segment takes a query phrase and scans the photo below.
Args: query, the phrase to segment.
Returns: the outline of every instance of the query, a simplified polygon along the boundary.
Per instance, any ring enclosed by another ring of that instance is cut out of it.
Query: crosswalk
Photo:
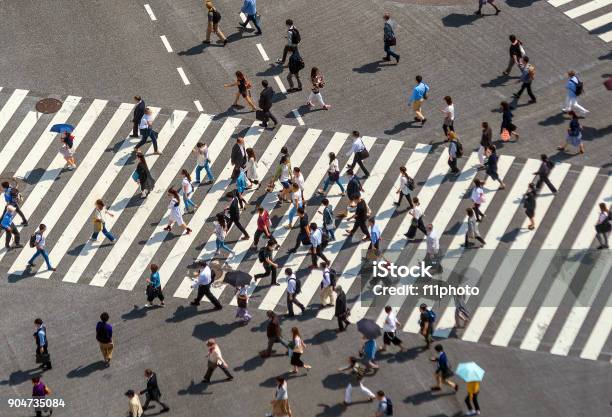
[[[214,258],[215,242],[211,218],[230,204],[225,194],[232,189],[229,156],[235,138],[242,135],[258,156],[258,175],[262,186],[245,192],[248,204],[240,219],[251,234],[257,223],[256,206],[263,206],[272,214],[273,234],[280,246],[275,256],[280,265],[278,286],[270,286],[268,278],[252,282],[250,309],[286,311],[284,268],[291,267],[302,281],[301,301],[316,320],[333,320],[334,308],[319,308],[318,295],[322,272],[310,269],[310,252],[304,247],[289,255],[297,236],[297,228],[287,229],[289,206],[278,201],[279,183],[271,193],[266,191],[283,147],[288,147],[292,165],[302,168],[307,212],[311,221],[322,224],[321,199],[316,192],[327,175],[328,153],[334,152],[342,164],[349,163],[350,135],[285,124],[272,132],[245,120],[152,107],[161,155],[144,146],[147,163],[156,181],[155,189],[143,200],[131,175],[135,167],[134,146],[137,140],[130,137],[132,104],[67,96],[61,110],[52,116],[36,113],[30,91],[0,89],[0,177],[19,177],[25,199],[21,206],[31,225],[21,229],[24,244],[39,222],[47,225],[47,247],[55,272],[39,267],[25,270],[33,248],[0,250],[0,274],[15,285],[23,279],[40,279],[132,291],[144,291],[149,263],[158,263],[164,292],[182,300],[190,297],[194,260]],[[612,176],[601,168],[558,163],[549,177],[560,192],[553,194],[543,189],[537,200],[536,231],[528,231],[521,198],[539,165],[539,160],[500,156],[498,173],[508,187],[502,192],[490,180],[485,187],[485,203],[480,209],[487,215],[479,227],[487,245],[479,250],[462,248],[470,189],[474,178],[485,178],[477,169],[478,155],[466,149],[459,176],[448,175],[447,154],[441,145],[363,137],[371,156],[365,161],[372,175],[362,181],[364,196],[382,232],[382,249],[401,265],[413,265],[423,258],[426,243],[421,239],[409,243],[404,236],[411,222],[405,201],[396,207],[399,169],[403,164],[418,184],[413,196],[418,196],[426,218],[440,235],[444,272],[435,276],[435,283],[477,286],[481,293],[464,299],[473,318],[465,329],[455,329],[454,300],[417,296],[375,296],[369,279],[362,274],[362,257],[368,245],[357,233],[351,241],[343,236],[354,225],[349,216],[337,218],[336,238],[325,250],[348,297],[352,321],[367,317],[382,323],[385,304],[394,307],[405,333],[418,333],[418,305],[425,302],[438,312],[435,336],[441,338],[455,337],[468,341],[595,360],[611,361],[612,252],[596,250],[594,226],[599,202],[612,202]],[[193,232],[188,235],[163,230],[167,223],[167,189],[180,186],[180,170],[194,171],[195,157],[192,150],[198,141],[208,143],[215,183],[196,187],[193,199],[199,207],[184,218]],[[236,254],[226,259],[226,267],[256,274],[263,270],[251,241],[240,239],[241,233],[232,227],[226,241]],[[48,130],[55,123],[71,123],[75,126],[77,170],[64,171],[57,136]],[[114,216],[106,218],[106,226],[118,239],[112,244],[105,240],[91,241],[93,204],[100,197]],[[336,214],[347,211],[347,200],[334,184],[327,196]],[[232,289],[216,283],[211,291],[226,304],[236,304]],[[420,284],[422,280],[407,276],[392,285]]]
[[[605,42],[612,42],[612,0],[548,0],[548,3],[557,8],[560,8],[566,16],[577,21],[580,25],[591,33],[597,36]]]

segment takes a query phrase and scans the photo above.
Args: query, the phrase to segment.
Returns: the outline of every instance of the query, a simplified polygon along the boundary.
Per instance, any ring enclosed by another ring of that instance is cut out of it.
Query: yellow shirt
[[[468,382],[467,385],[467,391],[469,395],[477,394],[479,391],[480,386],[480,382]]]

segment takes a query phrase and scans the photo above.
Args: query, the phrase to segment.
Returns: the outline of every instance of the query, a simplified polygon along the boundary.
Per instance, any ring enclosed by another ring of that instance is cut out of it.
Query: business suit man
[[[146,106],[144,100],[142,100],[141,96],[133,96],[136,103],[133,113],[133,133],[129,137],[135,138],[139,137],[139,125],[144,114]]]
[[[259,106],[264,113],[264,119],[260,125],[265,128],[267,128],[267,123],[270,118],[274,122],[274,126],[271,128],[275,128],[278,122],[275,116],[271,113],[272,101],[274,94],[274,90],[268,84],[267,80],[263,80],[262,83],[263,88],[264,88],[260,94],[259,102]]]
[[[235,181],[240,173],[240,170],[246,168],[247,158],[244,142],[244,137],[238,137],[235,144],[233,146],[231,153],[230,161],[234,167],[232,174],[232,180]]]
[[[334,291],[336,292],[335,309],[335,314],[333,314],[337,317],[338,327],[338,332],[344,331],[349,324],[351,324],[347,317],[348,309],[346,299],[346,295],[340,285],[337,285]]]
[[[150,369],[145,369],[145,376],[147,379],[147,384],[146,389],[141,391],[140,394],[141,395],[145,394],[145,403],[143,406],[143,410],[147,410],[149,407],[150,400],[158,403],[162,406],[162,410],[159,412],[165,412],[169,411],[169,407],[160,400],[162,395],[157,383],[156,374]]]
[[[248,233],[240,222],[240,205],[239,198],[237,190],[228,208],[229,220],[227,223],[228,230],[233,224],[243,233],[243,240],[249,240],[250,238]]]

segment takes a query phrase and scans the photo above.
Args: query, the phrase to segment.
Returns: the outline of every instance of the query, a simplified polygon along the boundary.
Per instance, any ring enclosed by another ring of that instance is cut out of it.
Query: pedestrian
[[[359,132],[355,130],[352,133],[352,145],[350,150],[346,154],[347,157],[353,154],[353,159],[352,163],[348,164],[346,167],[354,171],[355,165],[359,165],[364,174],[363,178],[367,178],[371,175],[363,163],[363,161],[369,157],[369,153],[364,142]]]
[[[276,63],[280,65],[284,65],[288,52],[296,52],[298,49],[298,45],[301,41],[301,37],[300,33],[296,27],[295,27],[292,19],[287,19],[285,23],[287,28],[287,33],[286,35],[287,41],[283,49],[282,57],[277,59]]]
[[[214,371],[217,367],[221,369],[227,377],[225,381],[229,381],[233,380],[233,375],[229,372],[227,363],[225,361],[222,356],[221,351],[215,339],[213,338],[207,340],[206,345],[208,349],[207,359],[208,357],[207,370],[204,377],[202,381],[204,383],[210,383],[210,379]]]
[[[234,195],[230,204],[226,209],[229,215],[229,219],[227,222],[227,229],[231,228],[232,225],[235,225],[243,234],[242,240],[249,240],[250,236],[240,221],[240,193],[235,189]]]
[[[349,406],[352,402],[352,391],[353,385],[358,386],[362,392],[367,396],[369,401],[371,402],[376,398],[374,394],[370,389],[363,385],[363,378],[366,372],[365,367],[359,363],[358,358],[351,356],[348,359],[348,365],[338,369],[338,372],[342,372],[349,371],[349,377],[344,396],[343,406]]]
[[[346,195],[345,194],[345,190],[340,180],[340,172],[339,163],[335,153],[331,151],[328,155],[329,161],[329,166],[327,172],[327,176],[324,181],[323,187],[318,190],[318,194],[324,195],[328,188],[331,183],[335,183],[340,187],[342,196]]]
[[[234,167],[232,177],[233,180],[236,180],[239,175],[241,169],[245,169],[248,159],[248,155],[247,155],[244,143],[244,137],[239,136],[236,141],[232,148],[230,159],[231,162]]]
[[[580,112],[583,116],[590,112],[578,103],[578,96],[582,95],[584,91],[582,82],[578,76],[575,71],[569,71],[567,75],[568,75],[568,80],[566,84],[567,93],[562,111],[568,113],[572,111],[576,111]]]
[[[486,169],[485,162],[485,158],[487,149],[492,145],[492,130],[487,122],[482,122],[481,127],[482,127],[482,131],[479,149],[478,150],[478,156],[480,164],[478,170],[482,170]]]
[[[383,347],[378,351],[384,352],[388,348],[386,347],[392,344],[399,347],[401,352],[405,352],[406,350],[402,343],[401,339],[397,338],[397,327],[402,325],[397,319],[396,314],[393,310],[391,306],[387,305],[384,310],[385,310],[386,316],[383,325]]]
[[[129,400],[128,405],[128,417],[141,417],[143,414],[143,409],[139,397],[135,394],[134,390],[131,389],[125,392],[125,396],[127,396]]]
[[[21,248],[24,246],[20,242],[20,234],[18,229],[13,221],[16,214],[16,208],[12,204],[8,204],[5,208],[4,213],[0,222],[0,229],[5,230],[5,247],[8,251],[13,248]],[[11,238],[14,237],[15,244],[11,247]]]
[[[101,232],[112,244],[115,240],[115,238],[110,231],[107,230],[106,225],[105,216],[107,215],[113,217],[115,216],[105,208],[105,204],[102,199],[98,199],[95,203],[95,208],[93,216],[93,220],[94,230],[91,236],[90,240],[97,241],[98,235]]]
[[[448,136],[449,141],[448,153],[449,155],[448,160],[448,164],[450,168],[453,175],[459,175],[460,171],[457,166],[458,159],[460,156],[460,149],[457,134],[453,131],[449,131]]]
[[[257,109],[252,99],[250,91],[252,87],[251,83],[240,70],[235,72],[236,80],[232,83],[223,84],[225,88],[234,87],[239,88],[235,95],[235,99],[232,105],[233,108],[241,108],[244,106],[239,106],[238,103],[239,98],[242,96],[249,106],[252,112],[257,110]],[[248,1],[250,0],[245,0],[245,2]]]
[[[195,299],[189,304],[195,306],[200,305],[200,302],[204,296],[213,304],[215,310],[221,310],[222,306],[218,299],[211,292],[210,288],[216,277],[214,270],[204,261],[200,261],[198,271],[193,274],[198,276],[197,280],[193,283],[192,288],[197,288],[197,294]]]
[[[384,417],[393,415],[393,406],[390,399],[386,397],[384,391],[380,390],[376,392],[376,398],[378,401],[377,411],[373,415],[373,417]]]
[[[286,92],[290,93],[302,91],[302,82],[299,75],[300,71],[305,68],[305,63],[298,50],[294,50],[289,58],[288,65],[288,70],[287,80],[290,88]],[[294,87],[293,77],[297,82],[297,88]]]
[[[455,328],[459,329],[460,328],[466,328],[470,320],[470,313],[467,308],[466,301],[466,296],[462,295],[454,294],[453,298],[455,306]]]
[[[304,200],[304,195],[305,179],[301,171],[300,167],[294,167],[291,181],[293,184],[297,184],[302,197],[302,200]]]
[[[301,357],[305,350],[306,346],[303,340],[297,327],[293,327],[291,330],[292,334],[292,339],[289,344],[289,348],[291,349],[290,359],[290,363],[293,367],[293,370],[289,372],[292,374],[298,374],[298,368],[302,368],[302,367],[308,371],[311,367],[310,365],[302,361]]]
[[[498,163],[499,157],[496,151],[496,146],[492,144],[487,148],[487,160],[485,164],[486,169],[486,173],[488,177],[500,183],[498,190],[505,190],[505,185],[499,176],[498,171]]]
[[[530,222],[528,226],[528,230],[535,230],[535,220],[536,198],[537,197],[536,186],[532,183],[528,184],[528,189],[523,198],[523,205],[525,209],[525,213]]]
[[[185,205],[185,212],[189,213],[193,213],[199,206],[192,201],[191,196],[193,195],[194,191],[192,184],[191,176],[186,169],[181,169],[182,178],[181,189],[183,196],[183,201]],[[192,210],[189,209],[192,208]]]
[[[143,154],[139,153],[136,156],[138,160],[138,163],[132,177],[135,181],[139,183],[141,188],[141,197],[146,198],[149,193],[153,190],[155,184],[155,180],[151,174]]]
[[[549,189],[553,194],[557,194],[557,189],[551,182],[549,178],[550,173],[554,166],[554,163],[549,159],[547,155],[543,154],[540,155],[541,163],[539,169],[533,174],[538,176],[538,180],[536,184],[536,190],[540,190],[543,184],[546,184]]]
[[[165,306],[164,295],[162,291],[162,287],[159,272],[159,266],[155,264],[150,264],[150,268],[151,274],[146,280],[147,285],[146,290],[147,300],[147,304],[145,304],[145,307],[150,307],[154,306],[153,301],[156,298],[158,298],[162,307]]]
[[[471,195],[470,197],[472,201],[473,205],[472,207],[476,218],[476,222],[480,223],[485,216],[480,210],[480,207],[485,201],[483,186],[482,180],[477,179],[473,179],[474,186],[471,191]]]
[[[259,177],[257,172],[258,168],[258,164],[255,152],[253,148],[246,148],[247,157],[247,161],[245,173],[246,177],[250,184],[247,188],[251,188],[253,184],[259,184]]]
[[[417,196],[413,200],[414,207],[409,210],[409,213],[412,217],[411,224],[408,230],[404,235],[409,239],[414,239],[417,229],[421,231],[427,237],[427,231],[424,222],[423,211],[420,206],[420,201]]]
[[[482,11],[481,11],[483,6],[488,3],[489,4],[495,9],[495,15],[498,15],[501,11],[499,7],[498,7],[494,4],[494,0],[479,0],[479,7],[478,9],[474,14],[478,16],[483,16]]]
[[[458,385],[449,379],[454,375],[451,366],[441,344],[437,344],[434,348],[438,357],[432,357],[430,360],[437,363],[437,367],[435,373],[436,385],[431,387],[431,391],[440,391],[442,382],[451,387],[456,393],[458,390]]]
[[[334,305],[334,299],[333,292],[335,284],[335,271],[332,272],[329,261],[326,261],[321,264],[323,268],[323,277],[320,285],[321,287],[320,299],[321,301],[321,307],[326,307]]]
[[[279,375],[276,379],[277,384],[275,390],[274,398],[271,402],[272,406],[272,412],[271,417],[292,417],[292,412],[290,408],[288,396],[287,384],[286,379]]]
[[[312,263],[311,266],[313,268],[317,268],[317,257],[322,259],[326,263],[330,263],[327,257],[323,253],[324,246],[325,246],[323,234],[322,230],[314,222],[310,224],[310,240],[311,246],[310,250]]]
[[[288,229],[292,228],[293,221],[298,209],[303,208],[302,194],[299,187],[298,183],[292,183],[291,190],[291,200],[292,204],[288,214],[288,223],[284,226]]]
[[[144,374],[145,378],[147,379],[146,388],[140,392],[140,396],[141,395],[145,394],[145,403],[142,408],[145,410],[149,409],[149,403],[153,401],[159,404],[163,408],[160,411],[161,414],[170,410],[168,406],[164,403],[161,400],[162,393],[161,392],[158,385],[156,373],[149,369],[145,369]]]
[[[266,128],[268,127],[267,123],[270,118],[274,123],[271,129],[274,129],[278,123],[278,121],[271,111],[271,108],[273,104],[274,90],[269,85],[267,80],[263,80],[262,83],[263,90],[261,91],[259,101],[259,106],[263,112],[262,116],[262,123],[260,123],[260,126]]]
[[[114,347],[112,335],[113,335],[112,325],[108,323],[109,318],[109,314],[107,312],[103,312],[100,316],[100,320],[96,326],[96,339],[99,343],[100,350],[103,356],[103,359],[106,365],[109,366],[112,359],[112,355]]]
[[[405,166],[402,166],[399,168],[400,174],[399,178],[400,182],[400,186],[396,193],[399,194],[399,199],[395,205],[399,207],[401,205],[402,197],[406,199],[411,210],[414,206],[411,195],[411,192],[414,191],[415,186],[415,182],[413,178],[408,175],[407,170]]]
[[[478,397],[480,386],[480,381],[470,381],[472,382],[467,382],[466,386],[467,390],[467,394],[465,400],[466,405],[469,411],[465,414],[467,416],[480,415],[480,409],[478,401]]]
[[[247,324],[251,320],[252,316],[249,312],[247,308],[248,304],[248,285],[242,285],[237,287],[235,291],[237,304],[238,307],[236,313],[235,317],[241,320],[243,324]]]
[[[279,202],[283,203],[291,201],[288,199],[291,189],[291,166],[289,156],[283,155],[280,160],[279,164],[276,169],[272,180],[269,185],[269,189],[273,190],[274,185],[272,184],[277,180],[281,183],[282,189],[278,196]]]
[[[16,181],[11,187],[10,181],[3,181],[2,184],[5,203],[13,206],[15,210],[15,214],[19,215],[22,220],[21,226],[28,226],[27,220],[24,214],[20,208],[21,202],[23,198],[17,187]],[[6,209],[6,207],[3,212],[2,216],[4,216]]]
[[[605,203],[603,202],[599,203],[600,210],[595,228],[597,233],[596,237],[599,243],[598,250],[605,249],[609,249],[608,239],[610,232],[612,229],[612,216],[609,209],[607,208]]]
[[[376,339],[372,338],[373,339],[367,339],[364,335],[363,338],[364,342],[360,351],[360,353],[363,357],[364,362],[367,369],[378,369],[379,367],[375,360],[377,350],[377,346]]]
[[[219,23],[221,19],[221,14],[216,8],[210,0],[207,0],[205,4],[207,11],[207,24],[206,37],[203,43],[206,44],[210,44],[210,39],[211,33],[215,33],[224,46],[227,44],[227,40],[225,36],[219,27]]]
[[[153,146],[154,150],[154,155],[159,155],[163,154],[158,150],[157,138],[158,140],[158,132],[155,131],[152,126],[153,121],[151,109],[147,107],[144,111],[144,114],[140,122],[139,127],[142,138],[136,145],[133,152],[139,152],[139,148],[144,145],[150,136]]]
[[[390,19],[390,13],[386,12],[383,15],[384,24],[383,31],[383,36],[384,50],[387,55],[381,59],[384,61],[390,61],[391,57],[395,58],[397,65],[400,59],[400,55],[391,50],[391,47],[396,45],[397,41],[396,39],[395,30],[396,24],[394,20]]]
[[[319,212],[323,217],[323,224],[324,232],[327,234],[330,241],[335,241],[335,221],[333,211],[333,207],[327,198],[322,199],[323,213]]]
[[[56,268],[53,268],[50,262],[46,248],[46,239],[44,235],[46,228],[46,224],[40,224],[38,229],[33,236],[30,237],[30,247],[36,248],[36,252],[34,254],[29,260],[26,268],[29,269],[35,266],[34,261],[37,257],[42,255],[43,258],[49,271],[56,271]]]
[[[436,318],[436,314],[423,302],[419,307],[420,315],[419,319],[420,333],[424,338],[426,345],[426,349],[429,349],[430,345],[433,341],[432,337],[434,324]]]
[[[272,235],[270,230],[271,224],[269,213],[263,206],[258,206],[257,230],[254,235],[254,239],[253,241],[252,248],[257,248],[260,239],[263,234],[268,239],[270,239]]]
[[[214,231],[216,238],[215,243],[216,247],[215,256],[220,255],[220,250],[223,249],[227,251],[232,256],[236,255],[234,251],[226,245],[225,240],[229,227],[228,228],[226,217],[223,213],[218,213],[216,216],[216,220],[214,223]]]
[[[343,332],[352,323],[347,319],[350,313],[348,307],[345,293],[340,285],[335,285],[334,291],[336,294],[334,315],[337,319],[338,327],[337,332]]]
[[[312,111],[315,107],[315,103],[314,105],[313,100],[320,105],[323,110],[329,110],[331,107],[331,105],[325,103],[322,96],[320,91],[325,85],[325,81],[321,72],[317,67],[312,67],[310,76],[312,87],[311,93],[310,93],[308,98],[306,104]]]
[[[183,214],[180,205],[180,198],[178,192],[171,188],[166,192],[171,198],[168,206],[169,212],[168,221],[168,225],[162,230],[169,232],[172,230],[172,227],[175,223],[182,227],[186,235],[190,234],[193,231],[187,225],[184,221],[182,215]]]
[[[516,64],[518,67],[520,61],[524,54],[524,50],[521,41],[517,39],[515,35],[511,34],[509,37],[510,44],[509,51],[509,59],[507,69],[502,73],[507,76],[511,73],[512,67]]]
[[[285,270],[287,286],[287,307],[288,311],[287,316],[289,317],[293,317],[295,316],[293,308],[294,304],[299,307],[302,313],[305,309],[305,306],[297,299],[297,295],[301,292],[301,283],[295,275],[291,268],[286,268]]]
[[[256,9],[256,0],[244,0],[243,6],[240,11],[246,15],[245,21],[238,24],[245,29],[249,22],[252,22],[256,29],[255,35],[261,35],[262,33],[261,29],[259,25],[259,16]]]
[[[442,126],[446,140],[448,140],[448,132],[451,131],[455,132],[454,127],[455,111],[453,102],[451,96],[445,96],[444,99],[446,105],[441,111],[444,115],[443,125]]]
[[[74,142],[75,137],[68,132],[65,132],[60,135],[60,140],[61,146],[59,152],[64,158],[66,162],[64,168],[70,171],[76,169],[76,162],[74,156],[74,152],[73,148]]]
[[[137,95],[133,97],[136,104],[133,111],[133,117],[132,121],[133,125],[133,129],[132,133],[129,137],[135,138],[139,138],[139,127],[141,120],[143,117],[146,106],[144,101],[141,96]]]
[[[277,278],[277,272],[279,265],[273,261],[273,252],[276,247],[276,242],[273,238],[268,240],[267,244],[259,250],[258,255],[258,260],[262,265],[264,269],[264,273],[256,274],[254,276],[255,279],[260,279],[271,275],[271,285],[277,286],[279,285],[276,280]]]
[[[520,136],[517,132],[517,127],[512,123],[513,115],[510,109],[509,102],[503,101],[500,103],[502,115],[502,121],[500,129],[500,133],[503,139],[513,137],[518,140]],[[506,132],[503,131],[506,130]]]
[[[412,109],[415,113],[414,121],[420,121],[423,126],[427,120],[422,112],[421,108],[423,101],[428,98],[427,94],[429,90],[429,86],[422,81],[422,75],[417,75],[415,79],[416,80],[416,84],[413,90],[410,98],[408,104],[412,105]]]
[[[519,80],[522,84],[518,92],[513,94],[513,97],[518,100],[525,88],[530,98],[529,103],[536,103],[536,98],[532,91],[532,83],[535,77],[535,66],[529,63],[529,56],[523,56],[521,61],[523,62],[519,63],[519,68],[521,71],[521,75]]]
[[[280,325],[280,322],[276,314],[272,311],[267,311],[266,315],[268,319],[268,322],[266,326],[266,331],[268,342],[267,349],[259,354],[263,357],[269,357],[272,353],[272,348],[275,343],[279,343],[288,349],[288,344],[282,337],[282,329]]]
[[[368,249],[368,253],[373,254],[372,259],[376,260],[380,257],[381,251],[380,253],[381,231],[379,225],[375,221],[375,217],[368,217],[368,222],[370,234],[370,243]]]
[[[48,401],[45,401],[46,396],[52,394],[52,392],[48,386],[41,380],[40,376],[35,376],[31,378],[32,386],[32,397],[34,400],[34,405],[36,417],[42,417],[43,411],[48,413],[50,417],[54,411],[46,405]]]
[[[580,124],[578,115],[574,111],[570,111],[568,114],[570,115],[571,119],[568,130],[567,129],[566,142],[562,145],[557,147],[558,150],[565,152],[568,145],[578,148],[578,154],[584,154],[585,150],[584,145],[582,141],[582,127]]]
[[[478,225],[473,208],[466,208],[467,218],[467,230],[465,236],[465,242],[463,246],[468,249],[474,246],[469,239],[474,239],[478,240],[481,244],[481,248],[485,246],[486,242],[481,236],[478,229]]]
[[[360,197],[357,203],[354,215],[349,218],[348,220],[354,219],[355,221],[353,228],[349,231],[345,232],[345,235],[350,239],[359,227],[364,234],[363,241],[367,241],[371,240],[371,236],[366,224],[368,219],[371,214],[370,210],[367,204],[364,199]]]
[[[47,329],[41,318],[36,318],[34,321],[35,329],[36,329],[33,335],[36,343],[36,363],[40,363],[43,370],[51,370],[52,366],[48,346]]]
[[[212,184],[214,180],[214,176],[211,170],[210,165],[209,150],[208,146],[204,143],[198,142],[194,151],[196,155],[196,161],[195,174],[196,176],[195,183],[199,185],[201,177],[201,172],[204,168],[208,180],[204,183],[205,185]]]
[[[293,248],[289,249],[287,253],[291,254],[295,253],[300,246],[301,245],[310,245],[310,236],[311,232],[310,227],[309,218],[303,207],[297,208],[297,212],[299,219],[299,229],[300,231],[296,239],[296,242]]]

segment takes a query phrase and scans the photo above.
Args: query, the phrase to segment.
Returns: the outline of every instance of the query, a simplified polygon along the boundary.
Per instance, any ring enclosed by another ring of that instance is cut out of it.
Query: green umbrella
[[[458,376],[466,382],[479,382],[483,379],[485,372],[481,367],[474,362],[468,362],[466,363],[460,363],[457,367],[455,373]]]

